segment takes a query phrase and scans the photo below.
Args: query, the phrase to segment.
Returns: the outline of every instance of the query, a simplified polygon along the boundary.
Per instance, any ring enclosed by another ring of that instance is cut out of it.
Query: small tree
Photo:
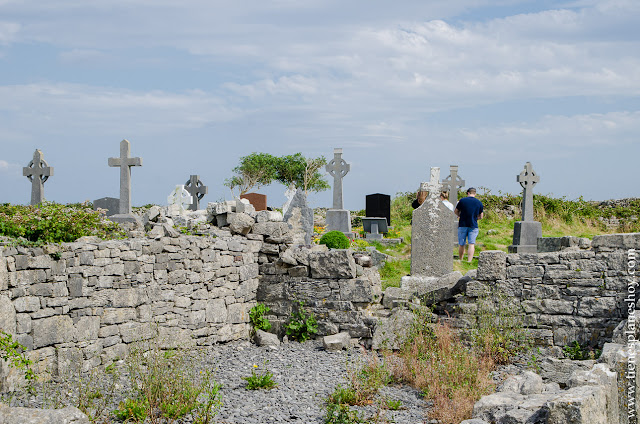
[[[247,193],[253,188],[258,188],[262,186],[270,184],[277,176],[277,171],[278,158],[266,153],[258,153],[254,152],[249,155],[240,158],[240,165],[234,168],[233,171],[236,175],[229,179],[225,180],[225,185],[232,190],[238,188],[241,195]]]
[[[318,192],[326,190],[330,187],[323,175],[318,170],[327,163],[326,159],[322,156],[315,158],[305,158],[300,152],[293,155],[284,156],[278,159],[277,164],[276,179],[283,184],[288,187],[292,185],[303,189],[306,195],[309,191]]]

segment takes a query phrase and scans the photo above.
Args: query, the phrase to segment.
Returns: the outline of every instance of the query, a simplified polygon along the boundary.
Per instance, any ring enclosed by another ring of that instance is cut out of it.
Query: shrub
[[[293,313],[286,327],[286,334],[295,340],[300,342],[304,342],[309,339],[317,333],[317,321],[313,313],[308,313],[303,309],[304,303],[300,300],[296,309]]]
[[[267,318],[264,315],[270,311],[269,307],[261,303],[257,303],[254,307],[252,307],[249,313],[250,319],[252,325],[255,330],[269,331],[271,328],[271,324]]]
[[[575,360],[582,360],[597,359],[601,353],[601,349],[593,349],[585,345],[581,345],[579,342],[575,341],[573,343],[564,347],[563,350],[564,354],[570,359]]]
[[[0,235],[8,236],[14,238],[25,238],[28,242],[45,243],[72,242],[83,236],[97,236],[103,239],[120,237],[124,235],[117,224],[105,219],[99,211],[94,211],[87,205],[81,204],[63,205],[50,202],[44,202],[38,205],[23,206],[6,204],[0,205]]]
[[[329,248],[336,249],[346,249],[350,247],[350,241],[348,237],[343,233],[339,231],[329,231],[322,236],[319,243],[324,244]]]

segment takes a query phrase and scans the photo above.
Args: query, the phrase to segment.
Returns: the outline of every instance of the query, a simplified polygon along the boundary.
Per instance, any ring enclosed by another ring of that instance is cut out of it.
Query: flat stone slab
[[[342,332],[337,334],[325,336],[323,339],[323,345],[326,350],[331,350],[335,351],[350,348],[351,338],[349,332]]]

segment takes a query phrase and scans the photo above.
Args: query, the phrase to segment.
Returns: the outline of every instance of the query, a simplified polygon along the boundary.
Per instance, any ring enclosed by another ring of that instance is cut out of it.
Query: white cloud
[[[10,162],[0,159],[0,174],[3,174],[9,176],[16,177],[21,175],[21,171],[22,167],[18,164]]]

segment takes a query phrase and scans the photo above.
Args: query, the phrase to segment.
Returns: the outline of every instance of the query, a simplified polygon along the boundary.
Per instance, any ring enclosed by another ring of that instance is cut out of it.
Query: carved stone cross
[[[420,187],[420,191],[428,191],[428,196],[427,200],[431,202],[435,200],[439,200],[439,197],[442,187],[441,183],[439,182],[440,176],[440,167],[430,167],[430,181],[421,183]]]
[[[176,188],[168,195],[167,200],[169,205],[177,205],[180,212],[184,212],[188,208],[189,208],[193,201],[193,199],[189,192],[186,190],[184,185],[176,185]]]
[[[195,211],[199,209],[199,203],[202,198],[208,193],[208,187],[203,185],[198,175],[191,175],[189,180],[185,183],[184,187],[187,192],[192,196],[193,200],[191,204],[188,209]]]
[[[53,173],[53,167],[49,167],[47,163],[43,158],[43,155],[41,151],[36,149],[34,153],[32,161],[27,165],[29,166],[23,168],[23,176],[26,176],[32,182],[31,205],[35,205],[43,202],[44,198],[44,184]]]
[[[523,188],[522,215],[522,221],[534,221],[533,204],[533,187],[541,180],[537,174],[532,168],[531,162],[526,162],[524,169],[517,177],[517,180]]]
[[[350,165],[342,157],[342,148],[334,148],[334,158],[325,167],[326,171],[334,178],[333,191],[333,209],[343,209],[343,203],[342,180],[350,170]]]
[[[125,139],[120,142],[120,158],[108,158],[108,165],[111,167],[120,167],[120,189],[119,214],[131,214],[131,166],[142,166],[142,158],[137,157],[131,158],[130,156],[130,142]]]
[[[458,190],[465,186],[465,180],[461,179],[458,175],[458,165],[450,165],[450,175],[442,181],[443,190],[449,191],[449,201],[455,206],[458,200]]]

